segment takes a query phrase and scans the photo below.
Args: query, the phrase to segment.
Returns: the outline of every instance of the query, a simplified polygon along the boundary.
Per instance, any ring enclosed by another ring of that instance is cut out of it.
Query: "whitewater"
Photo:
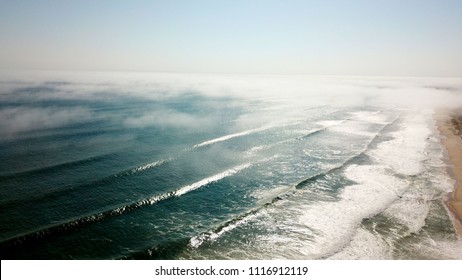
[[[439,78],[398,78],[180,74],[85,72],[4,72],[0,77],[0,249],[2,259],[462,259],[462,244],[453,227],[444,199],[454,186],[434,118],[437,109],[462,106],[462,80]]]

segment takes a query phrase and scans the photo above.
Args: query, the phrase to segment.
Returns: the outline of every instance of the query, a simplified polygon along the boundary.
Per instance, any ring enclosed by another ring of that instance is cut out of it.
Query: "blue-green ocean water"
[[[461,80],[434,80],[435,85],[413,80],[252,76],[97,73],[70,73],[3,75],[0,98],[0,250],[2,259],[366,259],[460,259],[462,250],[442,200],[454,183],[446,171],[446,163],[433,118],[434,109],[421,102],[417,105],[408,100],[397,102],[405,92],[414,97],[424,93],[423,99],[460,98],[448,85],[459,86]]]

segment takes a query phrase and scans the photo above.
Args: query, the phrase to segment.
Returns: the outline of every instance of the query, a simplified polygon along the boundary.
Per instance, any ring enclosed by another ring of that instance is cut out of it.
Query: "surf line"
[[[361,150],[356,154],[346,159],[342,162],[325,171],[323,171],[304,180],[303,180],[296,185],[296,189],[300,189],[303,188],[312,182],[330,173],[331,172],[344,168],[355,161],[363,156],[367,155],[367,152],[371,149],[372,145],[379,137],[384,130],[393,125],[400,119],[399,115],[390,122],[382,126],[382,127],[368,142],[364,149]]]
[[[212,242],[216,240],[226,233],[231,231],[236,228],[247,223],[252,220],[262,215],[262,210],[275,204],[276,202],[281,200],[291,192],[295,191],[292,187],[291,189],[272,198],[271,201],[265,203],[259,206],[250,209],[216,226],[212,229],[208,231],[204,232],[192,237],[189,241],[189,245],[193,248],[197,248],[201,246],[204,242]]]
[[[253,165],[250,163],[246,163],[229,169],[222,172],[203,179],[192,184],[184,186],[176,190],[147,198],[130,204],[121,206],[101,212],[96,213],[75,219],[72,219],[56,225],[40,228],[31,232],[0,241],[0,248],[4,248],[13,247],[29,241],[60,234],[73,229],[80,228],[87,225],[96,223],[111,217],[118,216],[128,212],[142,207],[146,205],[151,205],[164,200],[175,197],[179,197],[185,194],[203,187],[233,175],[244,170]]]
[[[132,175],[152,168],[157,167],[164,164],[172,161],[176,159],[174,157],[170,157],[172,158],[163,159],[143,165],[133,168],[127,171],[116,174],[116,177],[120,177],[124,175]]]
[[[261,215],[262,210],[272,206],[279,201],[290,196],[298,190],[304,188],[311,183],[330,173],[341,169],[347,166],[365,154],[370,148],[372,144],[386,128],[394,124],[399,120],[400,116],[397,116],[396,118],[382,127],[368,143],[364,149],[357,154],[350,157],[341,163],[327,170],[323,171],[297,183],[293,188],[289,188],[287,191],[280,193],[271,199],[270,201],[249,210],[216,226],[215,228],[192,237],[189,242],[189,246],[193,248],[198,248],[205,242],[212,242],[216,240],[226,233],[238,227],[247,223],[253,219]]]
[[[170,162],[174,161],[177,157],[169,157],[171,158],[162,159],[142,165],[136,167],[123,170],[91,181],[86,183],[74,185],[67,185],[60,187],[54,188],[51,190],[42,192],[39,194],[26,197],[15,198],[5,201],[0,200],[0,206],[5,207],[18,203],[31,202],[50,198],[51,195],[56,199],[69,193],[76,190],[81,190],[85,188],[93,187],[95,185],[105,185],[124,177],[132,176],[150,169],[155,168]],[[19,174],[28,174],[37,171],[33,170]],[[92,160],[98,157],[104,157],[102,156],[97,156],[89,159]],[[6,177],[0,176],[0,182]],[[59,168],[65,165],[60,165],[56,168]],[[18,175],[12,175],[11,178],[12,178]],[[89,161],[86,158],[85,161]]]
[[[226,141],[230,139],[247,135],[254,133],[259,132],[276,127],[278,126],[276,125],[267,125],[262,127],[248,130],[232,134],[225,135],[220,137],[205,141],[201,143],[197,144],[192,147],[193,149],[202,147],[206,146],[220,142]]]

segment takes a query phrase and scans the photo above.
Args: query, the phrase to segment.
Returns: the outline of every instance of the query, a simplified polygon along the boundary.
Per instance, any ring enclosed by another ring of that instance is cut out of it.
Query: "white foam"
[[[378,114],[380,112],[378,111],[373,112],[367,111],[357,111],[355,112],[351,112],[349,113],[353,118],[358,119],[363,119],[372,115]]]
[[[412,245],[412,250],[423,256],[428,256],[433,259],[447,260],[451,259],[458,260],[462,259],[462,240],[453,241],[433,239],[429,236],[427,239],[417,244]]]
[[[430,208],[429,201],[429,197],[422,196],[418,196],[412,193],[404,194],[403,198],[395,202],[387,208],[384,212],[385,215],[390,216],[397,220],[402,224],[408,227],[410,233],[417,233],[425,224],[425,220],[428,215]]]
[[[232,134],[230,134],[220,137],[202,142],[193,146],[193,148],[198,148],[206,146],[220,142],[226,141],[230,139],[247,135],[254,133],[263,131],[275,127],[273,126],[265,126],[263,127],[257,128],[244,131]]]
[[[169,159],[164,159],[149,163],[138,167],[131,170],[130,173],[134,174],[135,173],[141,172],[145,170],[153,168],[161,165],[172,160],[171,158]]]
[[[300,223],[313,229],[317,234],[315,237],[315,244],[310,253],[310,257],[318,258],[338,251],[349,244],[362,220],[363,219],[378,214],[387,208],[392,202],[398,198],[404,190],[408,187],[407,183],[389,174],[388,170],[383,166],[364,166],[352,165],[346,169],[345,173],[348,178],[358,183],[357,185],[348,186],[341,192],[339,201],[333,202],[320,202],[307,207],[301,211],[304,213],[300,218]]]
[[[383,214],[395,219],[408,228],[410,233],[417,233],[423,228],[426,223],[426,219],[430,211],[432,202],[436,199],[441,199],[442,195],[453,189],[453,179],[447,175],[441,160],[441,149],[427,149],[429,153],[430,159],[424,162],[425,171],[419,177],[402,197],[402,199],[395,201]],[[433,143],[433,145],[438,145],[438,143]]]
[[[347,120],[322,120],[324,121],[319,121],[315,123],[325,128],[332,127],[343,123]]]
[[[359,121],[361,121],[374,124],[380,124],[384,125],[389,123],[388,118],[389,120],[389,115],[381,114],[378,113],[378,112],[367,115],[362,115],[361,117],[355,118]]]
[[[171,191],[170,193],[166,193],[159,195],[153,196],[147,199],[145,203],[142,204],[149,204],[151,205],[163,200],[167,199],[173,196],[173,194]]]
[[[351,134],[355,135],[371,137],[372,136],[374,136],[378,133],[369,131],[368,130],[367,124],[366,124],[362,122],[358,122],[354,121],[356,122],[349,122],[348,124],[340,126],[337,126],[329,128],[332,131],[339,132],[345,134]]]
[[[339,200],[330,199],[326,201],[306,201],[306,195],[310,190],[297,192],[293,195],[299,199],[282,200],[277,203],[277,207],[268,207],[269,217],[259,218],[265,228],[273,229],[272,234],[266,235],[252,244],[252,250],[267,258],[302,258],[315,259],[330,256],[349,246],[358,247],[363,240],[368,242],[366,246],[370,245],[365,258],[388,258],[386,244],[366,233],[358,230],[363,219],[378,214],[384,210],[408,188],[408,184],[391,175],[386,167],[373,165],[365,166],[352,165],[345,170],[345,175],[351,180],[357,181],[356,185],[347,186],[339,195]],[[281,187],[273,191],[286,191]],[[350,246],[350,240],[357,240]],[[201,240],[193,240],[196,245]],[[360,250],[357,257],[360,258]]]
[[[220,180],[224,178],[235,174],[251,166],[251,164],[243,164],[214,175],[201,180],[190,185],[185,186],[175,191],[175,196],[180,196],[187,193],[202,187],[209,184]]]
[[[393,259],[392,253],[389,248],[388,244],[380,238],[372,233],[362,228],[358,228],[353,238],[348,246],[339,252],[328,258],[334,260],[353,260],[357,259],[366,260]]]
[[[422,172],[423,167],[422,162],[426,157],[425,151],[426,143],[426,139],[430,136],[431,131],[428,127],[424,116],[417,114],[407,119],[402,125],[402,129],[396,132],[392,133],[393,140],[382,142],[375,149],[367,153],[379,163],[389,166],[396,172],[405,175],[416,175]]]
[[[373,136],[376,134],[374,132],[370,132],[368,125],[373,124],[378,124],[385,125],[391,123],[388,121],[389,115],[379,114],[379,112],[373,112],[362,111],[358,112],[349,113],[354,117],[344,120],[334,120],[320,121],[316,123],[330,130],[338,132],[352,134],[368,136]]]
[[[251,157],[255,155],[259,152],[271,148],[272,145],[260,145],[251,148],[244,153],[246,157]]]
[[[282,194],[295,190],[295,186],[280,186],[270,189],[263,189],[259,188],[252,192],[251,196],[256,198],[258,200],[258,204],[262,205],[263,204],[270,202],[276,197],[277,197]]]
[[[343,150],[325,149],[322,149],[316,148],[318,149],[303,149],[303,153],[308,156],[313,158],[322,159],[334,159],[338,160],[348,158],[348,157],[351,153],[351,151]],[[360,152],[360,151],[355,153],[355,154]]]
[[[246,216],[243,218],[230,223],[219,230],[220,231],[214,232],[209,232],[200,234],[191,238],[189,243],[191,247],[196,248],[203,244],[206,241],[213,242],[219,238],[224,234],[238,227],[243,224],[244,224],[253,219],[254,219],[260,215],[259,213],[255,213]]]

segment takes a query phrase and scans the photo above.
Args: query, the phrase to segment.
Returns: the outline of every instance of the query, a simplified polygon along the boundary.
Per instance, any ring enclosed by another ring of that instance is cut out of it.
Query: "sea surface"
[[[434,120],[436,107],[462,106],[461,79],[330,77],[251,75],[226,75],[101,72],[70,72],[3,72],[0,77],[0,253],[1,259],[462,259],[462,243],[458,240],[443,200],[455,183],[446,170],[448,165]]]

